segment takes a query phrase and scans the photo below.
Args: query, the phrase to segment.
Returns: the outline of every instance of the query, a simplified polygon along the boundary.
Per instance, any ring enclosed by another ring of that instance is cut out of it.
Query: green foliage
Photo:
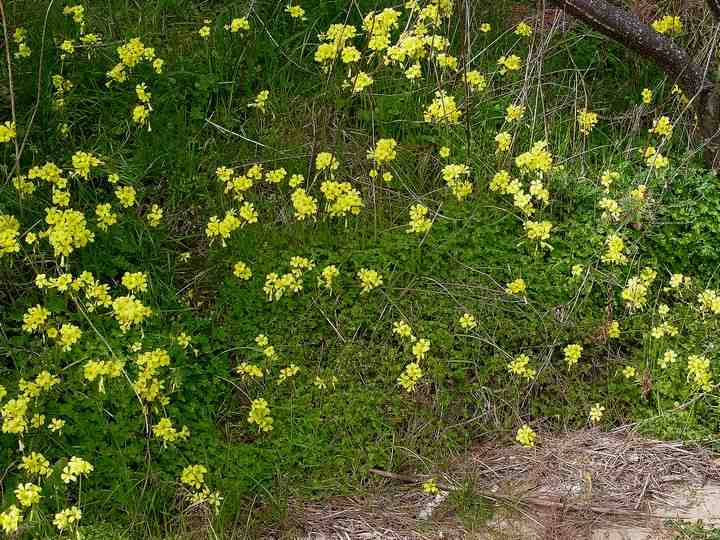
[[[46,43],[41,44],[46,6],[34,1],[15,1],[11,26],[28,28],[33,56],[15,64],[19,140],[33,116],[40,49],[44,52],[38,106],[21,161],[22,172],[51,160],[70,172],[72,155],[80,149],[101,157],[104,163],[87,181],[72,180],[72,207],[84,210],[96,239],[60,263],[43,239],[35,247],[24,242],[28,231],[40,232],[53,194],[43,185],[34,196],[21,199],[8,181],[0,190],[0,214],[15,215],[22,225],[19,253],[0,257],[0,377],[11,398],[44,369],[62,380],[32,403],[38,412],[67,422],[60,433],[41,428],[22,437],[0,432],[0,457],[6,465],[0,511],[15,503],[14,486],[29,479],[16,467],[21,454],[42,450],[55,470],[33,519],[39,535],[56,536],[52,514],[81,500],[84,538],[181,538],[198,524],[181,471],[194,463],[208,467],[207,486],[224,497],[218,516],[203,506],[217,534],[258,533],[267,522],[281,522],[289,498],[354,493],[363,489],[369,467],[400,471],[443,462],[481,436],[512,440],[518,427],[527,422],[540,430],[583,428],[594,403],[606,405],[602,428],[634,420],[651,435],[702,440],[719,429],[718,400],[688,383],[687,356],[700,352],[712,356],[717,326],[712,314],[698,311],[696,293],[712,286],[720,259],[716,240],[720,211],[714,175],[684,164],[682,124],[662,151],[674,158],[668,170],[650,174],[637,150],[651,143],[646,128],[625,138],[626,126],[603,121],[587,138],[577,134],[576,109],[590,106],[583,99],[566,106],[576,83],[585,84],[595,110],[623,111],[660,76],[616,46],[598,47],[598,37],[578,28],[554,39],[542,80],[497,74],[497,58],[512,51],[527,56],[529,46],[506,29],[503,7],[486,6],[479,16],[493,24],[493,34],[476,36],[472,50],[484,50],[471,67],[489,75],[488,91],[467,99],[461,76],[430,74],[424,83],[408,83],[397,65],[378,70],[372,92],[353,97],[343,86],[343,67],[324,75],[313,59],[318,34],[339,21],[356,24],[377,2],[305,2],[306,22],[290,19],[280,2],[252,2],[251,30],[241,37],[223,29],[231,18],[247,15],[248,4],[176,0],[136,3],[117,0],[86,7],[87,28],[103,33],[103,43],[61,61],[55,42],[78,37],[78,28],[59,8],[48,11]],[[296,220],[288,184],[257,183],[250,197],[261,219],[232,234],[224,246],[204,233],[210,217],[236,207],[214,172],[221,165],[245,171],[255,162],[307,176],[307,187],[323,204],[313,160],[321,150],[335,153],[341,164],[337,177],[359,189],[366,208],[357,217]],[[35,288],[35,274],[89,271],[118,297],[124,272],[147,272],[150,288],[138,296],[155,314],[123,333],[107,306],[90,313],[79,293]],[[537,203],[538,220],[553,221],[548,247],[527,239],[523,215],[511,198],[489,189],[494,174],[503,167],[526,182],[541,177],[552,191],[548,206]],[[137,35],[165,61],[162,76],[144,63],[127,84],[106,86],[107,73],[117,61],[116,46]],[[172,360],[161,376],[167,403],[142,399],[130,385],[139,378],[137,341],[144,352],[165,349]],[[81,326],[84,337],[69,351],[61,351],[46,334],[22,331],[24,313],[39,303],[51,311],[54,322]],[[270,302],[263,291],[267,274],[286,272],[292,256],[311,258],[317,267],[303,275],[304,291]],[[416,389],[406,393],[396,381],[413,357],[412,344],[391,332],[398,320],[409,322],[416,336],[432,342]],[[447,128],[420,121],[437,88],[446,88],[462,103],[463,123]],[[449,505],[469,529],[477,529],[493,512],[470,485],[452,494]],[[367,150],[381,137],[399,141],[392,183],[370,177]],[[561,166],[534,177],[518,169],[513,158],[543,138]],[[620,294],[630,278],[647,265],[658,271],[644,310],[628,310]],[[597,202],[607,194],[598,181],[607,168],[621,173],[613,188],[625,211],[620,222],[603,221]],[[448,163],[468,163],[473,194],[461,203],[450,194],[441,170]],[[146,80],[152,93],[151,130],[133,125],[134,84]],[[121,359],[125,372],[100,384],[84,377],[83,366],[95,359]],[[618,229],[623,233],[631,263],[616,267],[601,262],[607,236]],[[76,488],[59,481],[59,473],[74,454],[90,461],[95,470]],[[417,203],[430,207],[433,223],[428,235],[408,235],[409,208]],[[106,176],[113,172],[138,191],[138,205],[121,210]],[[681,338],[650,338],[662,303],[669,303]],[[164,416],[191,431],[187,441],[161,442],[151,429]],[[275,427],[267,433],[248,423],[252,402],[267,399]],[[508,361],[524,351],[538,375],[528,382],[508,372]],[[97,229],[94,208],[110,201],[120,217],[107,233]],[[382,273],[384,286],[363,294],[355,276],[361,268]],[[509,129],[504,112],[522,94],[528,107],[524,122]],[[58,111],[51,76],[60,73],[75,84]],[[695,284],[679,293],[666,289],[671,273],[691,273]],[[322,269],[332,263],[341,271],[331,291],[315,284]],[[511,153],[496,153],[495,134],[506,127],[516,136]],[[582,360],[573,369],[566,367],[562,349],[569,343],[583,344]],[[257,363],[267,376],[257,380],[240,377],[234,370],[242,362]],[[441,30],[459,51],[459,18],[452,17]],[[267,115],[247,106],[266,88],[272,92]],[[4,177],[15,163],[12,143],[0,146]],[[507,295],[505,284],[521,276],[528,284],[525,295]],[[164,208],[162,225],[153,228],[146,217],[153,203]],[[520,92],[525,82],[549,86],[541,99]],[[235,262],[244,261],[254,274],[247,282],[232,275]],[[279,354],[270,360],[254,340],[263,333]],[[657,360],[672,346],[682,360],[663,369]],[[476,330],[462,329],[457,319],[470,312],[479,323]],[[643,182],[652,194],[640,204],[629,195]],[[278,373],[292,363],[301,371],[282,383]],[[621,339],[607,338],[611,320],[621,321]],[[196,32],[210,18],[208,41]],[[177,341],[182,332],[193,338],[186,348]],[[622,376],[625,366],[636,367],[637,377]],[[437,156],[443,145],[452,149],[448,160]]]

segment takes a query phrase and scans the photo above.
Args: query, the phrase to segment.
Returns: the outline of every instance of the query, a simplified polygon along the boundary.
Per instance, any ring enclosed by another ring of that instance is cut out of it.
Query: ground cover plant
[[[193,2],[186,0],[75,2],[3,1],[5,35],[0,134],[0,391],[1,529],[9,538],[183,538],[199,529],[212,538],[250,537],[281,521],[288,497],[319,497],[363,490],[370,468],[431,474],[472,442],[498,436],[533,451],[547,431],[631,423],[655,436],[715,444],[719,421],[717,348],[720,197],[715,172],[705,168],[690,96],[657,68],[557,11],[538,13],[534,5],[442,0],[398,2]],[[663,3],[642,13],[657,31],[693,48],[707,23],[698,13]],[[421,489],[438,490],[431,479]]]

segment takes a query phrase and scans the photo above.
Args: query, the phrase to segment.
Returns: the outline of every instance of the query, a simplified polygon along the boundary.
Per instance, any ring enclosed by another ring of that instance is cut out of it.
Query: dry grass
[[[496,503],[496,516],[479,530],[468,530],[458,516],[459,509],[446,502],[439,506],[429,521],[417,518],[432,502],[433,496],[422,493],[419,484],[426,476],[396,474],[381,486],[381,493],[359,497],[340,497],[314,502],[292,501],[284,531],[273,531],[272,536],[317,539],[382,538],[395,539],[458,538],[524,538],[572,539],[589,538],[600,527],[643,524],[647,527],[661,526],[666,518],[683,516],[683,509],[671,495],[680,489],[690,492],[710,481],[720,481],[720,463],[709,451],[676,443],[645,439],[626,429],[605,433],[593,428],[563,435],[544,434],[536,448],[528,450],[518,446],[479,445],[450,464],[446,473],[436,476],[441,486],[451,490],[469,484],[474,486],[478,497],[484,496]]]

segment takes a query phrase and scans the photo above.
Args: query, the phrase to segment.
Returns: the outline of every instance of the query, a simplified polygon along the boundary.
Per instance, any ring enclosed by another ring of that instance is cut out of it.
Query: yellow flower
[[[671,138],[673,131],[673,126],[670,120],[667,116],[662,116],[658,119],[654,120],[653,127],[649,129],[649,132],[666,138],[668,139]]]
[[[527,448],[531,448],[534,447],[537,435],[530,427],[528,424],[525,424],[519,428],[517,432],[516,439],[521,445]]]
[[[133,292],[138,291],[143,292],[147,291],[147,275],[142,272],[130,273],[132,272],[125,272],[121,280],[122,283],[129,291]]]
[[[198,489],[204,485],[204,478],[208,471],[204,465],[195,464],[197,465],[190,465],[184,468],[181,474],[181,482],[191,487]]]
[[[374,148],[368,151],[367,157],[372,160],[379,166],[385,163],[395,160],[397,154],[396,149],[397,145],[397,141],[391,137],[386,139],[379,139]]]
[[[266,432],[273,430],[273,419],[270,415],[270,410],[265,399],[260,398],[252,401],[250,411],[248,417],[248,422],[251,424],[256,424],[261,431]]]
[[[21,506],[29,507],[40,502],[41,496],[41,487],[32,483],[20,483],[14,491],[17,499]]]
[[[419,205],[413,205],[410,209],[410,219],[409,228],[405,231],[408,233],[412,233],[423,234],[429,231],[432,225],[432,220],[427,217],[429,210],[426,206]]]
[[[497,63],[500,68],[500,74],[504,75],[508,72],[513,71],[518,71],[522,66],[522,61],[520,57],[514,54],[509,56],[502,56],[498,59]]]
[[[675,16],[667,15],[660,19],[653,21],[652,25],[653,29],[659,33],[663,34],[668,33],[680,33],[682,30],[682,23],[679,17]]]
[[[172,424],[172,422],[168,417],[164,417],[159,420],[157,424],[153,425],[152,429],[154,436],[162,440],[164,444],[168,443],[172,443],[179,440],[186,440],[190,435],[189,429],[184,425],[179,432]]]
[[[134,205],[136,200],[136,193],[135,189],[131,186],[123,186],[115,190],[115,194],[120,203],[124,208],[128,208]]]
[[[66,423],[65,420],[60,419],[56,418],[52,418],[50,422],[49,427],[50,431],[54,432],[58,432],[62,430]]]
[[[318,285],[323,287],[327,289],[332,289],[333,282],[335,278],[339,275],[339,269],[334,265],[328,265],[323,269],[321,273],[318,277]]]
[[[410,362],[405,368],[405,369],[398,378],[398,384],[404,388],[408,393],[414,390],[418,381],[423,377],[423,371],[416,362]]]
[[[410,338],[412,342],[415,340],[413,336],[411,327],[407,322],[403,321],[397,321],[393,323],[393,333],[405,338]]]
[[[507,365],[507,369],[513,374],[530,380],[534,378],[536,374],[536,370],[529,366],[530,359],[528,355],[524,354],[520,354]]]
[[[415,342],[412,348],[412,354],[416,357],[417,361],[423,360],[430,349],[430,341],[425,338],[421,338]]]
[[[631,379],[636,377],[637,372],[635,367],[631,366],[625,366],[622,371],[623,376],[627,379]]]
[[[19,528],[20,524],[23,520],[22,511],[15,505],[11,505],[4,512],[0,513],[0,526],[5,533],[12,536]]]
[[[514,33],[519,36],[525,37],[529,37],[532,33],[532,29],[529,25],[524,22],[520,22],[516,27]]]
[[[97,224],[100,229],[107,232],[108,227],[116,223],[117,221],[117,214],[112,211],[112,206],[108,203],[103,204],[97,204],[95,211],[97,218]]]
[[[263,376],[263,370],[259,367],[255,365],[246,362],[242,362],[235,370],[237,373],[243,377],[260,378]]]
[[[317,171],[332,171],[337,170],[339,166],[339,162],[331,153],[327,152],[321,152],[317,154],[316,159],[315,165]]]
[[[294,364],[291,364],[287,367],[281,369],[277,382],[278,385],[282,383],[288,379],[295,376],[299,372],[300,368]]]
[[[443,90],[439,90],[435,92],[435,98],[431,104],[425,109],[424,116],[425,122],[441,125],[451,125],[456,124],[460,121],[461,111],[457,105],[454,97],[450,96]]]
[[[29,308],[23,317],[23,331],[30,333],[41,329],[45,324],[48,318],[51,314],[49,310],[38,304],[36,306]]]
[[[481,73],[476,70],[471,70],[466,73],[466,80],[468,85],[472,91],[480,91],[484,90],[487,86],[487,79]]]
[[[564,348],[564,354],[565,360],[569,368],[577,364],[582,354],[583,348],[580,344],[575,343],[568,345]]]
[[[526,290],[526,286],[525,282],[521,277],[507,283],[505,291],[509,294],[523,294]]]
[[[430,479],[422,484],[422,488],[425,493],[431,494],[435,495],[435,494],[439,493],[439,489],[435,480],[436,479]]]
[[[81,458],[73,456],[62,470],[61,477],[62,481],[67,484],[68,483],[77,481],[79,476],[87,475],[93,471],[94,469],[93,465]]]
[[[206,25],[203,25],[198,31],[198,33],[202,38],[207,40],[210,35],[211,31],[210,27]]]
[[[0,125],[0,143],[6,143],[12,141],[16,136],[16,127],[14,122],[7,121]]]
[[[374,289],[383,284],[383,280],[381,275],[375,270],[362,268],[358,271],[357,276],[361,283],[362,293],[366,293]]]
[[[304,188],[298,188],[292,193],[291,198],[295,212],[296,219],[303,220],[307,217],[312,217],[316,215],[318,209],[317,200],[313,197],[307,194]]]
[[[304,19],[305,11],[301,6],[297,5],[289,5],[285,7],[285,11],[289,14],[291,18],[300,19]]]
[[[585,135],[588,135],[598,122],[598,117],[597,113],[590,112],[586,109],[581,109],[578,113],[577,120],[580,127],[580,132]]]
[[[252,276],[252,272],[248,265],[241,261],[235,263],[233,270],[233,274],[240,279],[245,280],[249,280]]]
[[[641,93],[641,97],[643,105],[644,104],[650,104],[652,103],[653,95],[653,91],[648,88],[644,88]]]
[[[465,313],[459,318],[458,322],[461,327],[466,330],[471,330],[477,327],[477,322],[475,318],[469,313]]]
[[[517,120],[521,120],[524,115],[525,111],[525,107],[521,105],[510,104],[506,109],[505,122],[511,123]]]
[[[147,215],[148,222],[151,227],[158,227],[162,220],[164,212],[162,208],[158,204],[153,204]]]
[[[229,30],[233,33],[236,33],[240,31],[246,31],[250,30],[250,25],[249,21],[245,16],[240,18],[234,18],[229,25],[225,25],[225,29]]]
[[[138,105],[133,108],[132,115],[133,122],[140,125],[145,125],[149,116],[150,111],[148,106],[144,105]]]
[[[593,423],[599,422],[602,417],[605,410],[605,407],[599,404],[600,403],[596,403],[591,407],[590,414],[590,418]]]
[[[71,528],[78,523],[82,516],[81,510],[77,506],[73,506],[55,514],[53,523],[61,532],[68,528]]]
[[[503,152],[509,150],[512,140],[512,135],[509,133],[504,131],[497,134],[494,139],[497,144],[497,152]]]
[[[620,265],[627,263],[627,257],[624,253],[625,245],[622,237],[617,234],[611,234],[606,238],[607,251],[601,256],[602,261],[607,263]]]
[[[361,92],[374,83],[374,79],[370,75],[363,71],[359,71],[356,75],[349,75],[345,82],[343,83],[343,87],[349,87],[352,93],[356,94]]]
[[[257,94],[253,102],[247,105],[251,108],[255,108],[262,113],[266,113],[267,102],[269,98],[269,90],[264,90]]]

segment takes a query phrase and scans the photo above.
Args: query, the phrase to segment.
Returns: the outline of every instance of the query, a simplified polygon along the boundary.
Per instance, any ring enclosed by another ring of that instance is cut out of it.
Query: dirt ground
[[[268,538],[301,538],[309,540],[354,539],[425,539],[528,540],[554,539],[583,540],[658,540],[683,538],[672,525],[672,521],[702,522],[707,526],[720,526],[720,459],[703,449],[682,444],[645,439],[625,429],[608,433],[590,429],[561,435],[544,434],[534,449],[511,446],[479,445],[434,476],[441,490],[437,495],[424,494],[420,484],[430,476],[380,471],[373,473],[378,479],[371,494],[360,497],[338,497],[318,502],[297,501],[292,504],[283,530],[275,531]]]

